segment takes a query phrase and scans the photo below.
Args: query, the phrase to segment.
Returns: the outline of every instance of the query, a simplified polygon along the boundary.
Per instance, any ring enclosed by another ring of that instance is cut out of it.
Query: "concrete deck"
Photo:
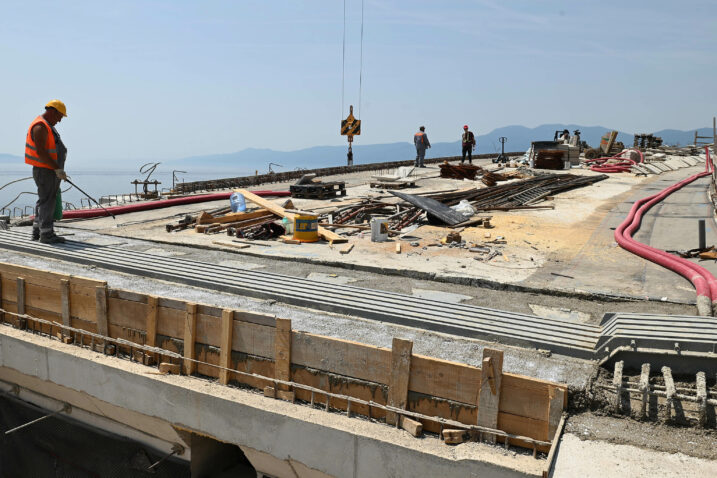
[[[116,224],[110,217],[62,224],[64,231],[78,234],[80,230],[127,238],[149,240],[153,242],[229,251],[249,257],[249,262],[264,258],[395,275],[430,281],[537,292],[550,291],[581,297],[605,297],[655,301],[652,310],[660,311],[663,303],[694,304],[695,298],[691,284],[678,276],[616,247],[611,230],[624,218],[633,202],[701,170],[704,166],[698,165],[665,173],[659,176],[642,177],[629,174],[612,174],[609,179],[590,186],[559,194],[551,201],[544,203],[554,205],[554,210],[491,212],[493,229],[468,228],[461,233],[466,240],[482,244],[502,237],[508,244],[495,246],[502,254],[488,263],[474,260],[475,255],[465,250],[433,246],[445,233],[445,229],[425,225],[402,239],[402,254],[395,254],[394,240],[384,243],[372,243],[366,233],[351,236],[350,240],[355,246],[350,254],[340,255],[341,246],[330,246],[324,243],[289,245],[274,241],[259,241],[244,250],[214,243],[232,243],[224,234],[211,235],[197,234],[190,230],[166,234],[163,226],[180,215],[222,206],[223,202],[190,205],[119,216]],[[706,194],[707,180],[703,179],[674,194],[647,215],[637,238],[649,244],[670,249],[686,249],[697,246],[697,218],[708,219],[708,244],[717,243],[717,231]],[[367,184],[372,173],[359,174],[326,179],[347,179],[348,196],[333,201],[293,200],[297,208],[319,209],[348,203],[358,198],[371,196],[394,200],[390,195],[370,189]],[[417,189],[408,192],[455,189],[471,186],[473,182],[439,179],[437,167],[430,167],[420,173]],[[668,309],[667,313],[695,313],[690,307],[678,310]],[[586,170],[573,168],[572,174],[596,174]],[[701,263],[707,267],[717,273],[717,265]],[[273,189],[288,188],[283,184],[276,184]]]

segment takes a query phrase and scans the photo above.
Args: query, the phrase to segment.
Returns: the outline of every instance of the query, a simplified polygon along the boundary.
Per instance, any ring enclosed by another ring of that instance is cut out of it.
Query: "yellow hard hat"
[[[62,101],[55,99],[50,101],[45,105],[46,108],[49,107],[55,108],[58,111],[64,116],[67,117],[66,108],[65,104]]]

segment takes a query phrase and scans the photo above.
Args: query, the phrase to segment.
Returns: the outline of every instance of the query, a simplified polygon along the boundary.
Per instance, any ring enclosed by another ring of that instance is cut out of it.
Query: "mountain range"
[[[218,167],[223,169],[230,166],[258,169],[260,173],[266,172],[271,162],[273,171],[282,171],[300,168],[314,168],[345,164],[347,146],[318,146],[299,150],[286,152],[267,149],[257,149],[251,148],[233,153],[190,157],[169,161],[172,167]],[[608,128],[597,126],[547,124],[532,128],[516,125],[498,128],[487,134],[476,136],[477,145],[475,154],[491,154],[500,152],[499,137],[506,137],[505,152],[527,151],[532,141],[553,139],[556,130],[568,129],[572,133],[577,129],[581,131],[581,139],[595,147],[599,144],[601,136],[607,132]],[[398,142],[394,143],[367,145],[355,144],[353,148],[355,164],[393,161],[411,159],[415,157],[415,150],[412,142]],[[694,131],[670,130],[655,131],[654,136],[661,136],[666,145],[685,145],[694,143]],[[461,155],[460,139],[454,142],[442,142],[432,143],[432,148],[427,151],[426,158]],[[629,147],[633,144],[633,133],[619,132],[617,140]],[[698,134],[706,136],[712,134],[712,128],[700,128]],[[461,130],[455,135],[460,138]],[[426,132],[430,139],[430,131]]]
[[[315,168],[346,164],[347,146],[319,146],[288,152],[265,149],[250,148],[232,153],[196,156],[165,161],[163,166],[174,168],[200,168],[204,170],[219,170],[236,169],[238,175],[252,173],[255,169],[264,174],[270,167],[275,171],[284,171],[299,168]],[[601,126],[586,126],[571,124],[547,124],[532,128],[517,125],[501,127],[483,135],[476,134],[477,147],[474,154],[491,154],[500,152],[499,137],[506,137],[505,152],[525,151],[529,149],[531,141],[544,140],[552,140],[556,130],[568,129],[572,133],[576,129],[580,130],[582,140],[595,147],[599,144],[600,138],[609,129]],[[354,144],[354,164],[394,161],[415,158],[415,150],[411,141],[369,145]],[[665,144],[676,145],[692,144],[694,140],[694,130],[685,131],[670,129],[653,132],[654,136],[661,136]],[[435,142],[428,151],[426,157],[456,156],[461,154],[460,140],[452,142]],[[0,164],[19,164],[23,162],[20,156],[0,153]],[[633,142],[633,134],[620,131],[617,139],[629,147]],[[712,136],[712,128],[699,128],[700,136]],[[460,138],[461,131],[457,131],[456,136]],[[430,131],[426,132],[430,139]]]

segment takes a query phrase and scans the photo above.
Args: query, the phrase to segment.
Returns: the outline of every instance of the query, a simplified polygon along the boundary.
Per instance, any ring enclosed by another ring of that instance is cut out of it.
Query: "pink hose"
[[[611,157],[603,157],[585,161],[585,164],[596,163],[589,168],[593,171],[604,173],[610,173],[629,172],[632,166],[638,164],[634,161],[630,159],[621,157],[624,153],[631,150],[625,150],[620,153]],[[644,158],[642,152],[638,149],[634,149],[640,156],[640,163],[644,163]],[[621,162],[605,164],[606,162],[612,160],[619,160]]]
[[[173,206],[228,199],[233,192],[226,192],[222,193],[217,193],[191,196],[153,201],[149,201],[127,205],[107,207],[106,209],[116,215],[134,212],[156,209]],[[107,212],[100,208],[94,208],[92,209],[83,209],[79,210],[63,211],[63,219],[103,217],[110,216]],[[290,191],[251,191],[258,196],[274,196],[281,197],[290,195]]]
[[[657,194],[638,200],[632,207],[627,217],[615,231],[615,239],[620,246],[629,251],[644,258],[676,272],[692,282],[696,289],[698,300],[698,307],[701,315],[711,315],[711,303],[717,299],[717,279],[708,271],[702,267],[687,260],[670,254],[666,252],[646,245],[634,240],[631,235],[638,229],[644,214],[655,204],[659,202],[672,193],[697,179],[711,174],[714,169],[709,153],[706,147],[706,170],[683,180],[669,187]]]

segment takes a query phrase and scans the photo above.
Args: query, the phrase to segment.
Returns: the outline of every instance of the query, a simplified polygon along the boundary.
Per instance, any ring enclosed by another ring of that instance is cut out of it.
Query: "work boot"
[[[40,238],[40,232],[39,228],[34,228],[33,226],[32,230],[32,234],[31,237],[32,241],[38,241]]]
[[[49,233],[40,235],[39,241],[44,244],[55,244],[64,243],[66,242],[64,238],[57,235],[53,232]]]

